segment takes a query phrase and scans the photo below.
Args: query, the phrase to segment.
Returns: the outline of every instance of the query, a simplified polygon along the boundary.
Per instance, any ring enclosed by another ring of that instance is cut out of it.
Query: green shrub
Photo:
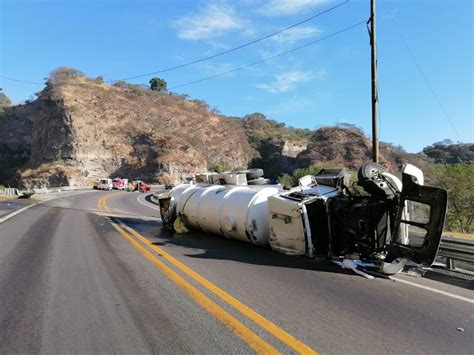
[[[215,171],[213,172],[221,173],[230,170],[230,167],[228,163],[224,162],[217,162],[208,169],[211,171]]]

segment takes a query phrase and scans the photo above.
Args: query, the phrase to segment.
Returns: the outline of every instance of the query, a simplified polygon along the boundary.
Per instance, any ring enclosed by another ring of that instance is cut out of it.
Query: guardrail
[[[14,196],[18,195],[18,190],[15,188],[5,188],[4,193],[7,196]]]
[[[444,237],[441,242],[439,250],[438,255],[446,258],[447,262],[447,266],[450,270],[455,268],[454,261],[455,260],[463,261],[469,263],[474,264],[474,241],[456,239],[448,237]]]
[[[63,187],[45,188],[37,189],[33,189],[33,191],[37,194],[44,194],[61,192],[72,191],[87,190],[91,190],[94,188],[91,186],[65,186]]]
[[[16,188],[5,188],[4,190],[0,190],[0,194],[3,194],[9,197],[19,196],[22,197],[26,196],[30,196],[34,194],[45,194],[65,192],[70,191],[90,190],[93,188],[90,186],[63,186],[65,187],[43,188],[28,190],[20,190]]]
[[[155,192],[156,193],[153,193],[150,197],[151,202],[153,202],[155,204],[159,205],[158,199],[157,195],[159,194]]]

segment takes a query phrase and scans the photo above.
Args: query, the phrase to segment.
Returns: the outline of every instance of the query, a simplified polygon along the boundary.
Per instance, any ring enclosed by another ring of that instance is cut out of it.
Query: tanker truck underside
[[[199,184],[195,185],[179,185],[161,198],[160,202],[170,206],[162,210],[162,220],[170,226],[183,223],[186,227],[260,245],[269,245],[273,250],[291,255],[304,255],[311,258],[329,257],[334,258],[359,259],[369,263],[383,273],[392,274],[400,271],[408,260],[427,266],[434,262],[441,239],[447,203],[447,194],[445,190],[423,185],[423,173],[417,168],[409,164],[404,167],[401,181],[396,176],[386,173],[379,164],[370,163],[364,165],[358,172],[358,186],[364,190],[357,193],[350,189],[350,176],[342,169],[324,169],[316,175],[300,178],[300,186],[285,191],[279,186],[243,186]]]

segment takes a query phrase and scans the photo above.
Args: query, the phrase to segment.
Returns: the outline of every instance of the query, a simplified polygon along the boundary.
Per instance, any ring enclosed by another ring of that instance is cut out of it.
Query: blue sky
[[[92,1],[80,0],[0,0],[1,61],[0,75],[40,83],[55,67],[68,66],[79,69],[92,77],[102,75],[108,81],[155,71],[214,54],[253,40],[302,20],[345,0],[217,0],[199,1],[143,0],[133,1],[111,0]],[[380,140],[403,146],[409,152],[418,152],[425,146],[444,139],[473,143],[473,6],[471,0],[377,0],[377,32],[380,99]],[[295,52],[247,69],[207,81],[173,90],[203,100],[226,115],[239,116],[260,111],[268,117],[295,127],[314,129],[321,126],[344,122],[355,124],[370,134],[370,50],[367,29],[362,25],[351,30]],[[248,64],[324,37],[368,18],[370,0],[352,0],[346,4],[292,30],[245,48],[202,63],[159,75],[172,87]],[[0,88],[16,103],[28,99],[43,86],[19,83],[0,78]],[[129,81],[135,83],[147,83],[151,76]],[[431,90],[435,92],[447,115],[443,111]]]

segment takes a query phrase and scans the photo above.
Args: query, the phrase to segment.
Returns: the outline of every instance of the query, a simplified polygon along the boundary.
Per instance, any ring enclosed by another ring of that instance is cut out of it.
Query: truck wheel
[[[371,162],[372,163],[367,163],[365,164],[359,169],[358,174],[358,181],[368,179],[373,180],[377,175],[385,172],[385,168],[381,165],[380,164]]]
[[[376,196],[383,198],[392,198],[394,194],[392,190],[388,185],[385,177],[381,174],[385,172],[385,168],[381,165],[376,163],[366,163],[359,169],[358,174],[358,185],[362,187],[367,192],[371,195]]]

